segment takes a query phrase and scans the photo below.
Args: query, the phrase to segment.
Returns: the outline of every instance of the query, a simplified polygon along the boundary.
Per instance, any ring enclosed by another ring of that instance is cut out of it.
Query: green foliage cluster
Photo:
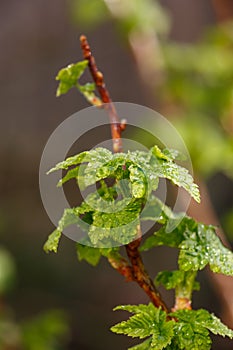
[[[211,343],[209,332],[233,338],[233,331],[228,329],[219,319],[205,310],[190,310],[192,292],[199,289],[199,285],[196,281],[197,272],[208,265],[213,272],[233,276],[233,253],[223,246],[215,231],[213,226],[200,223],[182,213],[176,214],[156,197],[156,192],[160,178],[165,178],[174,184],[185,189],[196,201],[200,202],[199,189],[186,169],[176,163],[178,152],[171,150],[161,150],[157,145],[146,151],[131,151],[114,154],[105,148],[98,148],[83,152],[68,158],[54,166],[48,173],[61,170],[65,173],[57,185],[61,186],[69,180],[74,180],[81,189],[94,185],[97,189],[89,194],[79,206],[72,208],[65,209],[56,229],[49,237],[44,246],[46,252],[52,251],[56,252],[62,232],[70,225],[77,225],[87,233],[84,239],[77,244],[77,255],[79,260],[85,260],[92,265],[96,266],[102,256],[119,263],[123,258],[120,251],[120,246],[128,244],[137,238],[138,229],[143,221],[151,221],[161,227],[146,240],[140,249],[144,251],[162,245],[173,247],[179,250],[178,265],[178,270],[160,272],[155,279],[155,284],[163,284],[165,288],[175,290],[176,304],[172,312],[168,313],[153,305],[119,306],[116,310],[125,310],[134,314],[128,319],[110,328],[114,332],[147,340],[131,349],[138,350],[160,349],[173,350],[185,349],[204,350],[210,349]],[[58,74],[57,79],[59,80],[58,95],[67,92],[70,88],[75,87],[82,93],[78,80],[85,69],[87,64],[83,62],[64,67]],[[186,306],[179,307],[179,302],[182,298],[186,300]]]
[[[56,251],[58,241],[62,231],[68,226],[73,224],[77,224],[88,231],[89,244],[95,247],[124,245],[135,239],[137,231],[137,227],[140,221],[140,215],[142,212],[142,219],[146,221],[148,215],[152,215],[153,207],[157,210],[156,216],[161,213],[164,205],[153,197],[152,192],[156,190],[158,186],[159,178],[165,178],[170,180],[174,184],[184,187],[195,200],[200,201],[199,191],[188,171],[174,162],[174,154],[168,150],[161,151],[156,145],[148,152],[137,151],[133,152],[112,154],[109,150],[102,148],[97,148],[68,158],[64,161],[56,165],[49,173],[61,169],[67,170],[65,176],[59,181],[58,186],[60,186],[71,179],[76,179],[79,186],[83,189],[94,184],[99,183],[99,187],[95,192],[90,194],[80,206],[70,209],[66,209],[58,225],[57,229],[53,232],[45,246],[46,251],[52,250]],[[113,186],[109,187],[106,182],[110,180],[115,180]],[[88,245],[88,240],[84,242]]]
[[[142,304],[135,306],[134,305],[118,306],[113,310],[122,310],[127,311],[133,314],[127,321],[124,321],[112,327],[111,330],[118,334],[123,334],[141,339],[147,339],[142,343],[130,348],[130,350],[163,350],[177,350],[182,349],[203,350],[207,350],[211,349],[211,340],[209,334],[209,332],[223,336],[227,336],[233,339],[233,331],[228,329],[218,318],[204,309],[200,309],[196,311],[192,310],[180,310],[170,313],[169,315],[159,308],[155,308],[151,302],[147,305]]]
[[[178,106],[174,116],[176,119],[175,124],[183,137],[189,149],[194,164],[194,168],[204,175],[208,175],[220,170],[232,177],[233,161],[233,132],[231,119],[233,107],[233,32],[233,24],[229,23],[224,26],[211,29],[199,42],[192,44],[185,44],[170,42],[162,43],[162,48],[166,72],[167,81],[160,90],[162,92],[161,97],[165,103],[172,103]],[[205,148],[203,151],[202,142],[205,138]],[[205,137],[206,130],[208,130],[208,138]]]
[[[28,320],[22,321],[16,321],[13,311],[5,302],[5,296],[13,289],[17,276],[15,263],[12,256],[4,247],[0,247],[0,296],[1,300],[0,321],[0,349],[3,350],[13,349],[36,350],[56,350],[61,349],[61,346],[66,342],[68,334],[68,326],[66,316],[64,313],[58,310],[51,310],[44,312],[37,316],[30,317]]]
[[[93,83],[87,83],[83,85],[81,85],[78,81],[79,79],[83,74],[88,64],[88,60],[84,60],[73,64],[71,64],[64,68],[60,70],[56,78],[59,82],[59,84],[56,95],[60,96],[67,93],[71,88],[76,87],[83,95],[87,100],[87,101],[91,103],[95,101],[94,105],[100,103],[99,99],[95,95],[94,90],[95,92],[95,84]]]
[[[179,248],[180,252],[178,260],[179,266],[183,271],[197,271],[203,269],[208,263],[211,270],[216,273],[222,273],[228,275],[232,275],[233,271],[233,254],[226,248],[222,244],[220,240],[216,235],[214,226],[206,225],[196,222],[191,218],[185,216],[174,229],[167,233],[164,226],[152,236],[147,239],[141,249],[146,250],[156,246],[163,245]],[[171,219],[170,224],[172,224],[173,219]]]
[[[67,171],[57,185],[61,186],[66,182],[74,178],[81,189],[96,184],[96,191],[88,195],[86,199],[77,207],[66,209],[56,229],[49,237],[44,247],[46,252],[52,251],[56,252],[61,235],[63,230],[70,225],[77,225],[87,232],[85,239],[77,244],[77,254],[80,261],[85,260],[93,266],[97,265],[101,257],[120,259],[121,255],[119,246],[127,244],[136,238],[138,225],[143,221],[149,220],[160,225],[160,229],[148,238],[141,247],[142,252],[160,245],[165,245],[176,248],[180,251],[178,260],[179,270],[160,272],[156,278],[156,284],[163,284],[166,289],[175,289],[176,298],[186,298],[191,302],[192,292],[200,287],[195,279],[198,270],[202,270],[207,264],[215,272],[233,276],[233,253],[223,246],[220,240],[216,235],[214,227],[199,223],[182,213],[176,214],[155,196],[160,177],[169,179],[173,184],[184,187],[195,200],[200,201],[199,191],[188,171],[175,163],[176,153],[166,149],[162,151],[155,145],[147,152],[137,151],[113,154],[109,150],[102,148],[93,149],[68,158],[55,166],[48,173],[60,170]],[[192,343],[192,349],[210,349],[211,343],[209,336],[209,331],[233,338],[233,333],[214,316],[203,310],[194,311],[188,310],[179,310],[169,315],[150,304],[146,305],[120,307],[116,308],[136,313],[129,320],[112,327],[112,331],[128,335],[132,337],[147,338],[144,343],[131,349],[189,349]]]
[[[14,319],[10,310],[2,310],[0,318],[0,348],[4,350],[7,349],[41,350],[56,350],[61,349],[62,344],[66,342],[68,334],[68,327],[66,317],[63,312],[56,310],[51,310],[40,314],[22,322],[16,322]]]

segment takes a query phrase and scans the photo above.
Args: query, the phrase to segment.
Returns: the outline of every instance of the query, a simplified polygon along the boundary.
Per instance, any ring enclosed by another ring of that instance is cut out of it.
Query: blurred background
[[[62,121],[73,113],[89,105],[75,90],[57,100],[55,93],[57,85],[55,78],[57,71],[68,64],[82,59],[78,37],[83,33],[87,34],[100,69],[103,73],[113,100],[140,104],[153,108],[168,118],[177,128],[183,137],[192,157],[195,176],[201,187],[203,204],[198,208],[192,203],[188,212],[200,221],[218,225],[221,237],[230,247],[233,241],[233,24],[233,4],[231,0],[65,0],[20,0],[0,1],[0,80],[1,127],[0,132],[0,195],[0,350],[71,350],[75,349],[86,350],[125,349],[135,342],[109,332],[110,326],[122,319],[122,314],[112,312],[113,307],[120,304],[147,302],[147,298],[135,283],[127,283],[104,261],[95,269],[84,263],[78,263],[74,243],[64,236],[58,254],[45,255],[42,248],[45,240],[53,228],[40,199],[38,177],[40,158],[47,140],[52,132]],[[233,278],[212,275],[207,271],[200,273],[201,292],[194,294],[194,308],[203,307],[214,312],[233,329]],[[145,263],[151,275],[155,276],[160,269],[173,269],[176,255],[168,249],[159,249],[145,255]],[[232,350],[232,342],[214,336],[213,349]],[[173,296],[167,293],[166,300],[171,305]],[[167,259],[158,259],[166,253]]]

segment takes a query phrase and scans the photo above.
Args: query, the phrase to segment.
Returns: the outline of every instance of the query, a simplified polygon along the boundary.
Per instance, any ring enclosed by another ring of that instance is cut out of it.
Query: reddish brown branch
[[[109,257],[108,259],[112,267],[116,269],[121,274],[129,281],[135,281],[145,292],[156,307],[160,307],[168,313],[168,309],[154,285],[146,270],[139,251],[139,247],[141,242],[141,231],[139,225],[138,232],[138,239],[126,245],[127,254],[132,266],[131,267],[124,258],[114,255]],[[124,120],[120,121],[109,93],[104,82],[103,74],[98,69],[94,57],[91,52],[86,36],[82,35],[80,41],[84,59],[88,60],[88,63],[91,74],[98,90],[100,96],[103,103],[106,103],[106,108],[108,112],[110,120],[113,144],[113,149],[115,153],[120,152],[124,149],[122,147],[121,132],[126,128],[126,121]]]
[[[108,258],[108,260],[112,267],[118,271],[119,273],[125,277],[127,281],[133,281],[134,279],[133,270],[131,266],[129,264],[126,259],[125,259],[119,255],[115,255],[113,252]]]
[[[122,152],[122,145],[121,134],[122,130],[120,121],[115,108],[114,104],[113,104],[108,91],[105,84],[103,75],[98,69],[96,64],[95,59],[91,52],[89,44],[85,35],[80,36],[80,41],[84,59],[88,60],[88,65],[93,79],[96,85],[96,87],[100,95],[102,102],[106,104],[104,107],[108,112],[110,118],[112,138],[113,144],[113,149],[115,153]]]
[[[168,309],[166,305],[163,301],[161,297],[149,275],[146,270],[139,251],[139,247],[141,242],[141,230],[139,226],[138,230],[139,234],[139,238],[132,242],[127,245],[126,244],[126,248],[127,254],[132,265],[134,279],[145,292],[151,300],[156,307],[161,307],[164,311],[168,312]]]

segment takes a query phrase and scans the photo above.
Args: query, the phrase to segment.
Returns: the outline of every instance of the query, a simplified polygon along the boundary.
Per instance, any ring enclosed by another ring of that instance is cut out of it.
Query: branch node
[[[125,119],[121,119],[120,126],[121,131],[124,131],[126,128],[127,124],[127,120]]]

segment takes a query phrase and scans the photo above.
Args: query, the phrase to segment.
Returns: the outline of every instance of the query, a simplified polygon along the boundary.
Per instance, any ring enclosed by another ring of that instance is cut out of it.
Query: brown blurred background
[[[94,350],[117,349],[126,349],[132,342],[124,337],[114,335],[109,330],[110,326],[120,320],[123,315],[111,312],[114,306],[120,304],[147,302],[147,299],[135,284],[127,283],[104,261],[95,269],[84,263],[77,263],[74,243],[63,236],[58,254],[46,255],[42,249],[43,243],[53,228],[40,199],[38,180],[38,171],[41,155],[46,142],[52,132],[65,118],[88,105],[81,96],[74,91],[59,99],[55,97],[56,86],[55,77],[58,70],[67,64],[81,59],[78,37],[83,31],[82,26],[71,21],[68,1],[56,0],[47,1],[43,0],[0,1],[0,21],[1,25],[0,38],[0,95],[1,117],[0,140],[1,178],[0,197],[0,241],[12,254],[16,262],[17,280],[14,289],[6,296],[6,301],[14,310],[16,320],[21,321],[50,308],[59,308],[67,310],[71,333],[66,349]],[[112,22],[109,20],[96,29],[88,32],[89,39],[100,67],[103,72],[113,100],[131,102],[154,107],[156,102],[146,91],[141,81],[136,65],[127,47],[119,38]],[[212,2],[208,0],[163,0],[163,5],[172,13],[172,26],[171,37],[184,42],[197,40],[205,27],[215,23],[216,17]],[[209,188],[220,195],[215,200],[216,211],[233,206],[233,182],[219,173],[209,180]],[[202,272],[199,277],[203,287],[202,292],[194,295],[194,306],[207,308],[220,316],[221,310],[218,298],[206,275]],[[173,268],[174,254],[169,250],[160,248],[159,254],[168,258],[155,261],[153,251],[145,256],[145,261],[149,271],[154,276],[158,270]],[[213,349],[232,349],[232,343],[226,340],[221,343],[216,336]],[[167,295],[168,303],[171,298]]]

